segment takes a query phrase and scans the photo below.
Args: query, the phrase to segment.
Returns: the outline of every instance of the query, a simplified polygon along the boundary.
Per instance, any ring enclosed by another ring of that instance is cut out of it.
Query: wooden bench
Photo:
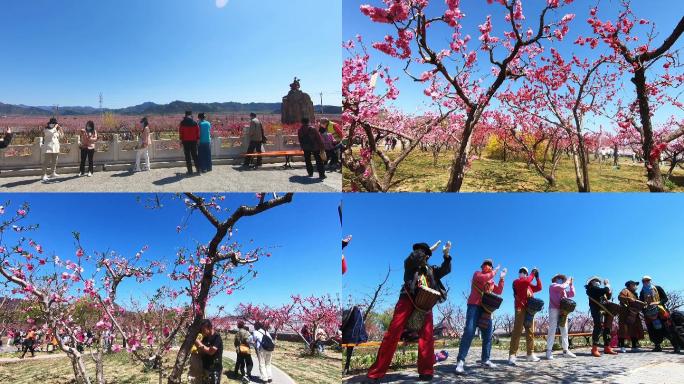
[[[285,157],[285,164],[282,166],[285,168],[292,168],[291,161],[292,157],[297,156],[303,156],[304,152],[301,150],[290,150],[286,151],[274,151],[258,153],[253,153],[243,154],[243,157],[251,158],[262,157]]]

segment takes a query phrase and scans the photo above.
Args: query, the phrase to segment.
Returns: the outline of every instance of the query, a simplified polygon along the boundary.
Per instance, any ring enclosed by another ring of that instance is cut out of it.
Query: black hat
[[[627,287],[628,288],[631,284],[635,284],[637,287],[640,283],[639,282],[631,280],[630,280],[625,283],[625,287]]]
[[[488,266],[493,267],[493,260],[491,259],[486,259],[482,262],[481,267],[485,265],[490,265]]]
[[[519,273],[526,273],[524,274],[529,275],[529,272],[527,268],[526,267],[522,267],[519,269]]]
[[[50,118],[48,125],[49,124],[58,124],[58,122],[56,118],[54,117]]]
[[[413,250],[422,250],[429,256],[433,255],[432,254],[432,250],[431,250],[429,245],[428,244],[423,242],[424,243],[417,243],[413,245]]]

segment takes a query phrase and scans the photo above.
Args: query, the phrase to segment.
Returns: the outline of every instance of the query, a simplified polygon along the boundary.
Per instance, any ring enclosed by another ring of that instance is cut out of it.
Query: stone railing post
[[[285,150],[285,146],[284,139],[283,130],[281,129],[277,129],[275,137],[276,151],[280,151]]]
[[[119,161],[120,155],[120,139],[119,134],[113,134],[112,137],[111,148],[113,155],[114,162],[115,161]]]

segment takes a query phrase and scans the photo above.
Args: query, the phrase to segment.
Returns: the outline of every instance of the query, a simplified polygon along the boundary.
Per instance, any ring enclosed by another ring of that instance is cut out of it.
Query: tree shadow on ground
[[[29,185],[37,183],[41,181],[40,177],[35,179],[31,179],[21,180],[4,184],[2,187],[7,188],[12,188],[16,187]]]
[[[153,181],[153,184],[159,186],[163,186],[179,182],[187,177],[182,173],[176,173],[175,175],[167,177],[157,180]]]
[[[298,175],[294,175],[289,178],[289,182],[308,185],[321,183],[324,181],[323,180],[317,177],[302,176]]]
[[[111,177],[115,177],[119,178],[128,177],[135,175],[136,172],[132,170],[126,170],[128,171],[123,171],[118,173],[112,174]]]

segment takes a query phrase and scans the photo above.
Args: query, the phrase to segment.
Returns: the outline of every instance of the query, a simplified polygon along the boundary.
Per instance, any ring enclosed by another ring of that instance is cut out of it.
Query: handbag
[[[238,353],[241,354],[250,354],[250,347],[246,345],[240,343]]]

